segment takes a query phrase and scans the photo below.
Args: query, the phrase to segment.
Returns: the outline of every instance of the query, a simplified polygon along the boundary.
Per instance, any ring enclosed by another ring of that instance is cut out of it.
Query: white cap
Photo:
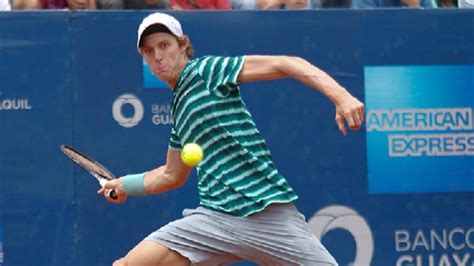
[[[164,13],[156,12],[144,18],[138,29],[137,45],[137,49],[139,49],[140,42],[143,32],[150,26],[156,24],[161,24],[170,30],[170,32],[179,37],[183,36],[183,33],[180,22],[172,16],[169,15]]]

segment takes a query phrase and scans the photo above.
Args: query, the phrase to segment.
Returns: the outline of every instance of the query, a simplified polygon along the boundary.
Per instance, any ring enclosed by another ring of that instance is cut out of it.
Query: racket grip
[[[115,200],[119,198],[118,197],[115,192],[115,190],[110,190],[108,194],[109,197]]]
[[[102,187],[108,182],[108,180],[100,178],[99,177],[99,182]]]
[[[118,197],[115,192],[115,190],[111,189],[113,190],[109,190],[107,194],[107,197],[109,197],[115,200],[119,198]],[[108,182],[108,180],[102,179],[101,178],[99,182],[102,187]]]

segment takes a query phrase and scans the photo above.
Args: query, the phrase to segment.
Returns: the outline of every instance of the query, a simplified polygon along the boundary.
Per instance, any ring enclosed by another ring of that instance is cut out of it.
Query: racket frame
[[[99,183],[102,187],[109,181],[116,178],[107,168],[95,160],[88,156],[67,145],[64,144],[60,146],[61,151],[71,160],[76,164],[95,178]],[[88,161],[98,167],[105,172],[108,176],[102,174],[89,168],[83,163],[76,159],[71,153],[74,153]],[[107,196],[113,199],[117,199],[118,198],[114,190],[109,190]]]

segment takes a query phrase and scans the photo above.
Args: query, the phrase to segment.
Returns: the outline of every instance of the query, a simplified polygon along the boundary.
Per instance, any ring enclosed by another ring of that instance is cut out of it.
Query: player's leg
[[[289,265],[334,266],[338,264],[331,255],[320,242],[311,232],[303,216],[299,213],[294,205],[290,203],[288,204],[273,204],[269,206],[263,211],[247,218],[238,223],[235,227],[241,229],[239,237],[245,245],[250,247],[254,251],[240,256],[244,258],[262,265]]]
[[[151,233],[145,240],[161,245],[177,252],[188,259],[194,265],[226,265],[243,260],[236,254],[240,244],[233,232],[237,229],[233,227],[226,230],[221,229],[226,226],[221,224],[222,220],[213,215],[213,212],[202,207],[195,209],[187,209],[183,211],[183,218],[172,222]]]
[[[128,253],[125,257],[118,260],[113,264],[114,266],[135,265],[191,265],[226,265],[243,259],[235,255],[238,244],[233,235],[219,229],[220,225],[214,216],[207,214],[210,212],[201,207],[192,211],[188,209],[183,211],[183,218],[173,221],[153,232]],[[232,233],[236,228],[231,228]]]
[[[113,266],[118,266],[139,265],[143,266],[168,265],[174,265],[178,266],[185,265],[190,265],[190,261],[186,258],[181,255],[177,252],[169,249],[161,245],[150,241],[144,240],[132,249],[125,257],[118,260],[114,262]]]

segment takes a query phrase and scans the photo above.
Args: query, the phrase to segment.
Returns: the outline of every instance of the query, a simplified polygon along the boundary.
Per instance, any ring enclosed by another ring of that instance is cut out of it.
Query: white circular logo
[[[339,205],[333,205],[322,209],[315,214],[308,222],[310,229],[318,239],[322,240],[322,237],[329,231],[337,228],[346,230],[353,236],[356,243],[356,254],[354,262],[350,265],[359,266],[370,266],[372,260],[374,248],[373,237],[369,226],[365,219],[354,210],[348,207]]]
[[[122,126],[128,128],[136,126],[141,120],[143,118],[144,110],[142,102],[135,96],[131,94],[123,94],[117,98],[113,104],[112,111],[114,119]],[[127,104],[132,106],[134,110],[133,116],[129,117],[124,116],[122,112],[122,107]]]

